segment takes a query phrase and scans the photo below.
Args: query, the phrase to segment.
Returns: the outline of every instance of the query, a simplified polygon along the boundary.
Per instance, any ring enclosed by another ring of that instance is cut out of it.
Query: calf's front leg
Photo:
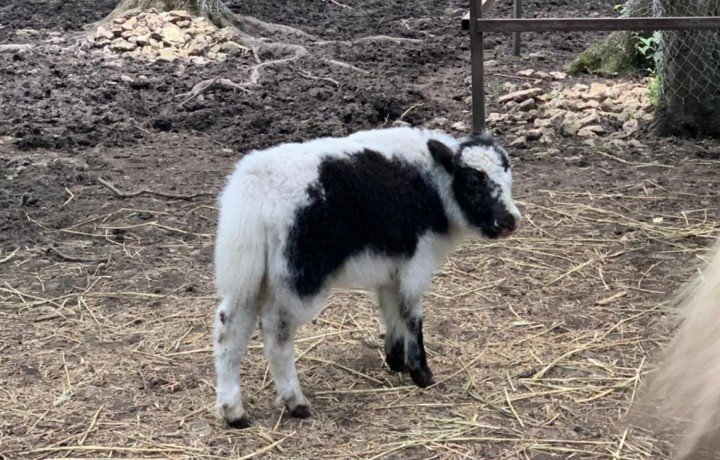
[[[431,371],[428,366],[424,346],[424,342],[422,326],[422,306],[419,299],[415,301],[404,301],[402,305],[401,316],[404,322],[406,330],[404,345],[405,351],[405,364],[414,383],[418,386],[423,388],[434,384],[435,382]]]

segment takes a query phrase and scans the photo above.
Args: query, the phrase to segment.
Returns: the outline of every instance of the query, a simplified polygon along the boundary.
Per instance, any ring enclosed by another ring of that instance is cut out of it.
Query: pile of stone
[[[506,129],[516,135],[513,146],[523,148],[534,142],[545,144],[552,144],[557,136],[582,138],[587,144],[593,144],[600,138],[617,140],[630,138],[639,129],[640,123],[652,120],[654,109],[648,97],[648,82],[635,83],[627,82],[610,85],[599,83],[566,85],[564,73],[542,74],[553,80],[551,84],[553,90],[548,92],[537,86],[544,81],[543,77],[521,87],[507,82],[504,86],[505,94],[497,99],[504,109],[501,113],[495,112],[488,114],[488,124],[492,127],[502,130]],[[520,75],[537,77],[540,72],[524,71]]]
[[[204,17],[195,17],[189,12],[182,10],[163,12],[152,10],[139,12],[132,10],[104,25],[100,26],[87,39],[92,47],[125,56],[151,61],[160,60],[171,61],[182,59],[200,65],[206,64],[210,61],[225,61],[229,56],[238,54],[245,55],[250,52],[249,48],[243,46],[233,40],[234,32],[227,28],[219,29]]]

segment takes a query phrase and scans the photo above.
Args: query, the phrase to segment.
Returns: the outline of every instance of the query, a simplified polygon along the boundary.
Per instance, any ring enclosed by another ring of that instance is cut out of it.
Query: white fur
[[[413,314],[419,316],[422,296],[435,270],[460,241],[472,232],[453,196],[450,176],[431,158],[427,145],[429,139],[438,139],[454,151],[458,149],[460,141],[444,133],[411,128],[394,128],[359,132],[345,138],[323,138],[299,144],[285,144],[262,151],[252,151],[238,163],[220,199],[220,214],[215,253],[217,291],[222,300],[215,323],[215,362],[217,373],[217,402],[219,411],[226,420],[233,421],[245,417],[240,388],[239,365],[259,316],[262,322],[265,350],[278,393],[278,399],[291,410],[308,403],[300,388],[295,368],[292,340],[298,326],[314,317],[324,305],[330,287],[360,286],[378,292],[382,315],[389,332],[405,333],[400,320],[398,295],[414,303]],[[409,259],[385,257],[367,252],[351,258],[328,280],[321,293],[310,299],[298,298],[288,284],[290,275],[284,249],[296,210],[308,203],[307,186],[318,179],[318,169],[324,158],[350,155],[369,148],[387,157],[400,156],[426,173],[432,180],[442,199],[450,224],[450,233],[446,237],[430,233],[421,237],[415,255]],[[504,171],[496,153],[486,147],[476,147],[463,152],[463,159],[468,165],[485,170],[502,188],[501,199],[518,220],[520,216],[511,199],[511,173]],[[290,335],[286,341],[277,338],[284,333]]]

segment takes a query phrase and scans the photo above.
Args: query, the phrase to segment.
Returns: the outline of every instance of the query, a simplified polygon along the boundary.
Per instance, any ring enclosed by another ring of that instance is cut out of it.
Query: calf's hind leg
[[[300,322],[293,314],[288,311],[285,305],[274,302],[261,314],[261,327],[263,335],[264,350],[278,394],[278,403],[282,403],[288,410],[293,417],[306,418],[310,415],[309,403],[303,394],[299,382],[295,363],[294,348],[294,337]]]
[[[240,375],[240,365],[257,322],[259,306],[252,302],[245,305],[240,303],[234,298],[224,298],[218,309],[214,329],[214,353],[217,378],[216,392],[217,400],[217,410],[230,426],[236,428],[244,428],[250,425],[242,403]]]

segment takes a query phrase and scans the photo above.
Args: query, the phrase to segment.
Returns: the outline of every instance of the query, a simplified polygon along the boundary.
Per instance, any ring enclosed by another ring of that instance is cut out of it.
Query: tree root
[[[382,35],[378,35],[376,36],[370,36],[348,41],[319,41],[314,43],[314,45],[321,46],[336,44],[350,46],[360,43],[369,42],[390,42],[398,44],[407,43],[419,44],[424,42],[420,39],[415,39]]]
[[[178,105],[182,106],[200,95],[206,91],[217,88],[232,90],[240,90],[246,93],[251,93],[251,91],[246,88],[247,84],[238,84],[228,79],[218,77],[206,80],[205,80],[198,83],[192,88],[190,92],[177,95],[178,98],[184,97],[187,98]]]
[[[26,52],[33,48],[33,45],[29,44],[4,44],[0,46],[0,53]]]
[[[331,78],[327,77],[318,77],[310,73],[305,71],[299,70],[297,73],[302,77],[308,79],[318,81],[325,81],[333,84],[334,86],[339,87],[340,83],[337,81]]]
[[[364,74],[369,74],[370,72],[366,70],[359,68],[348,63],[332,59],[322,58],[322,61],[331,65],[337,66]]]

